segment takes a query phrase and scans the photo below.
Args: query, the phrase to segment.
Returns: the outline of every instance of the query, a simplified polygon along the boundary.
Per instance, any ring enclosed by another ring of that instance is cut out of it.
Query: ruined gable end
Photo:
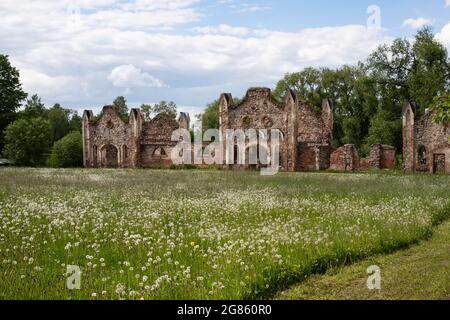
[[[271,130],[276,129],[281,132],[280,151],[280,164],[282,169],[290,171],[305,170],[320,170],[329,168],[329,157],[331,150],[331,137],[333,125],[332,106],[331,101],[326,101],[322,114],[306,103],[299,100],[295,91],[288,88],[285,94],[283,103],[274,99],[269,88],[250,88],[240,103],[232,104],[231,94],[222,94],[219,99],[220,111],[220,123],[222,135],[226,138],[225,129],[260,129]]]
[[[402,110],[403,140],[403,151],[404,167],[405,171],[416,172],[431,172],[429,173],[443,172],[450,173],[450,143],[448,139],[449,133],[448,124],[439,124],[434,121],[435,111],[428,111],[419,119],[417,119],[417,107],[414,103],[406,102]]]
[[[324,140],[327,141],[331,141],[333,137],[333,126],[334,122],[333,113],[333,104],[331,100],[329,99],[324,99],[322,103],[322,113],[321,115],[323,123],[324,135]]]

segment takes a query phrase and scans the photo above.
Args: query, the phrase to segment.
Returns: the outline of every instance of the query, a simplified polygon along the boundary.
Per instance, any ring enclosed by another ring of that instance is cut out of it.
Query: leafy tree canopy
[[[0,54],[0,152],[4,145],[4,130],[9,124],[15,120],[15,113],[20,106],[22,101],[28,96],[22,89],[22,85],[20,79],[19,71],[10,64],[8,56]]]
[[[11,160],[17,165],[30,166],[38,166],[44,163],[45,156],[49,149],[51,138],[51,126],[48,120],[41,118],[30,118],[32,119],[23,118],[11,123],[5,130],[5,142],[4,155]]]
[[[70,167],[79,167],[83,165],[83,156],[82,137],[79,131],[75,131],[68,134],[61,139],[56,142],[53,146],[51,154],[47,160],[47,165],[51,167],[61,168]]]
[[[146,120],[150,120],[152,117],[157,115],[161,113],[165,113],[169,115],[171,118],[175,120],[177,116],[177,105],[172,101],[166,102],[168,101],[162,101],[158,103],[153,105],[153,106],[149,104],[143,104],[141,105],[141,109],[143,112],[145,116]]]
[[[127,118],[129,112],[126,99],[122,96],[118,96],[113,102],[113,105],[122,117]]]

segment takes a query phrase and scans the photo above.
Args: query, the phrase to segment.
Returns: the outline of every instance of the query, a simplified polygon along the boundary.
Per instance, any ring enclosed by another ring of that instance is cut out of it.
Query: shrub
[[[52,151],[47,161],[47,165],[51,167],[63,168],[64,167],[77,167],[82,166],[83,162],[82,139],[80,132],[72,132],[65,136],[54,144]]]

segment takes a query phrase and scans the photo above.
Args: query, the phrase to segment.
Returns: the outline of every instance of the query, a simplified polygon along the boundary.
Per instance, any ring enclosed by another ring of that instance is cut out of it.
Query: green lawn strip
[[[361,299],[365,300],[378,299],[395,299],[403,300],[418,299],[422,300],[435,299],[450,300],[450,220],[435,228],[432,239],[421,241],[419,245],[388,255],[378,255],[346,267],[330,269],[323,275],[313,275],[303,282],[277,294],[275,299],[288,300],[306,300],[321,299],[330,300]],[[382,279],[381,290],[368,290],[367,285],[368,275],[365,270],[372,265],[380,266]]]

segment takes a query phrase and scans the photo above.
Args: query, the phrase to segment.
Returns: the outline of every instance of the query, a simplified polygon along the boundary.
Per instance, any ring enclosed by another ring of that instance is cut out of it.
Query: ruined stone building
[[[329,168],[333,127],[333,113],[331,100],[324,100],[321,112],[317,112],[310,106],[304,102],[297,99],[296,93],[291,90],[287,90],[284,100],[281,104],[273,98],[269,88],[250,88],[241,102],[234,104],[231,94],[224,93],[219,97],[220,127],[221,133],[226,145],[226,129],[277,129],[281,132],[280,159],[280,166],[282,170],[291,171],[320,170]],[[236,149],[232,163],[236,163],[237,153],[242,151]],[[263,167],[264,163],[259,158],[257,167]],[[247,160],[250,146],[246,145],[246,162]],[[270,143],[267,150],[270,154]],[[250,166],[247,161],[244,167]]]
[[[113,106],[105,106],[102,111],[98,119],[94,118],[92,111],[88,110],[84,111],[82,122],[83,144],[83,159],[85,167],[106,167],[110,168],[123,167],[142,167],[160,165],[168,165],[172,164],[170,157],[172,149],[178,142],[171,141],[172,132],[177,129],[182,128],[189,129],[189,115],[185,113],[181,113],[177,122],[165,114],[159,114],[149,121],[145,121],[142,112],[138,109],[132,109],[129,115],[129,120],[124,121]]]
[[[279,164],[282,171],[309,171],[329,169],[340,171],[354,171],[372,168],[381,169],[394,169],[396,165],[396,148],[378,143],[373,145],[367,158],[360,158],[355,145],[346,145],[334,150],[332,146],[333,120],[333,108],[330,100],[324,100],[320,111],[298,99],[295,91],[287,90],[283,101],[279,102],[272,97],[270,88],[250,88],[240,103],[234,103],[231,94],[223,93],[219,99],[219,123],[225,149],[228,143],[232,145],[232,159],[227,159],[233,168],[262,168],[268,165],[258,157],[263,146],[247,138],[243,151],[236,141],[227,141],[227,129],[267,129],[267,152],[271,158],[270,129],[278,129],[280,133]],[[94,117],[92,111],[85,110],[82,120],[84,167],[135,167],[168,166],[172,164],[171,154],[178,141],[172,141],[172,133],[179,128],[189,129],[190,119],[188,113],[181,113],[177,122],[166,114],[160,114],[146,122],[140,109],[132,109],[128,120],[124,120],[112,106],[105,106],[98,117]],[[448,139],[450,135],[449,123],[437,124],[433,121],[434,112],[428,112],[418,120],[416,104],[406,102],[403,109],[403,148],[404,170],[415,172],[450,172],[450,143]],[[250,149],[257,155],[256,164],[250,163]],[[243,154],[246,161],[240,166],[237,161]],[[229,158],[229,154],[224,150],[224,155]]]
[[[409,102],[403,106],[403,152],[404,170],[411,172],[429,172],[433,173],[440,172],[445,172],[450,173],[450,142],[448,139],[450,135],[449,121],[442,124],[435,123],[433,119],[435,115],[434,111],[426,112],[422,118],[417,118],[417,107],[415,103]]]
[[[397,163],[396,160],[396,148],[388,145],[376,144],[372,145],[371,149],[367,158],[360,158],[357,148],[352,144],[347,144],[337,149],[331,154],[330,165],[330,170],[341,171],[358,171],[372,169],[387,169],[391,170],[395,169]]]

